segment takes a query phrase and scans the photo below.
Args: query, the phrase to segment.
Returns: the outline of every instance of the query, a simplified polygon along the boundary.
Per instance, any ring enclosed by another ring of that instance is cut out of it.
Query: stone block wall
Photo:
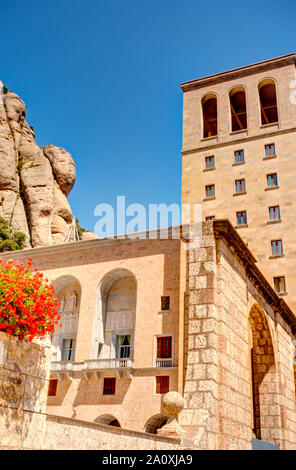
[[[272,307],[270,299],[264,296],[260,287],[252,281],[242,259],[232,246],[221,237],[216,236],[213,223],[203,223],[203,238],[201,246],[189,251],[188,260],[188,282],[189,304],[188,314],[185,318],[185,343],[187,350],[187,364],[185,368],[185,385],[184,389],[185,407],[180,417],[180,422],[187,430],[197,447],[205,449],[251,449],[251,437],[257,437],[278,445],[282,449],[296,449],[295,404],[295,387],[293,375],[292,334],[290,328],[276,309]],[[251,359],[253,349],[255,358]]]
[[[6,448],[15,448],[19,449],[37,447],[41,446],[46,424],[46,417],[44,413],[46,409],[48,382],[50,367],[51,353],[49,347],[30,342],[26,343],[20,342],[17,338],[0,331],[0,446]]]

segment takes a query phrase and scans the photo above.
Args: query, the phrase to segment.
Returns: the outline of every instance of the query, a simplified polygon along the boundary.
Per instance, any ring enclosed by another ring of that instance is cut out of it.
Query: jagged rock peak
[[[7,220],[12,231],[20,231],[26,234],[26,247],[33,247],[57,244],[62,242],[72,220],[72,212],[67,197],[73,186],[76,178],[76,169],[72,156],[65,149],[52,145],[48,145],[41,149],[36,142],[34,130],[26,121],[26,108],[25,104],[18,95],[5,89],[3,96],[3,103],[0,99],[0,216]]]

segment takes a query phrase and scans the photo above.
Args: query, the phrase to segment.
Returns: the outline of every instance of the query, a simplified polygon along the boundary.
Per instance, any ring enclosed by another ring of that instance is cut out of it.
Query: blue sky
[[[77,179],[68,201],[83,227],[93,230],[97,219],[94,215],[95,206],[100,203],[115,204],[117,195],[126,195],[126,203],[143,203],[147,208],[149,203],[180,203],[181,182],[182,104],[181,82],[296,51],[295,0],[236,2],[238,1],[160,0],[53,0],[47,2],[35,0],[7,2],[0,0],[1,11],[0,22],[1,47],[0,52],[0,78],[7,87],[18,94],[27,103],[27,120],[35,129],[38,145],[54,144],[66,148],[73,156],[77,169]]]

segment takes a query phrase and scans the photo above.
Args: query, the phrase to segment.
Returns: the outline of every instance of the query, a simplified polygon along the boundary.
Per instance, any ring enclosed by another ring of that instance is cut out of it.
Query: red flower
[[[60,316],[58,312],[59,306],[58,299],[54,297],[54,287],[47,279],[43,280],[43,274],[36,268],[32,268],[32,260],[28,259],[27,266],[17,261],[10,260],[6,262],[0,259],[0,330],[18,337],[21,341],[30,341],[36,337],[43,338],[48,334],[53,333],[55,328],[59,323]]]

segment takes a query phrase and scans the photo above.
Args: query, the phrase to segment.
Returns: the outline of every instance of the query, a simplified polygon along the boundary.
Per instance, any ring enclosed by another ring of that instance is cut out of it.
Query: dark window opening
[[[169,392],[169,376],[157,376],[156,379],[156,393],[159,394],[164,394]]]
[[[131,340],[131,336],[129,335],[118,335],[117,338],[117,358],[130,358]]]
[[[277,101],[276,96],[276,90],[274,82],[270,81],[265,84],[259,85],[259,95],[260,103],[261,117],[261,121],[262,125],[279,122],[278,121]]]
[[[203,125],[204,129],[203,136],[205,138],[215,136],[217,135],[217,98],[212,95],[208,95],[208,96],[204,98],[202,102],[203,118]]]
[[[246,95],[244,89],[239,89],[236,91],[230,92],[230,102],[231,114],[232,128],[232,132],[247,129],[247,122],[246,99]]]
[[[113,395],[115,394],[116,378],[110,377],[106,378],[104,378],[103,393],[103,395]]]
[[[170,336],[166,336],[164,337],[157,337],[157,359],[161,359],[172,358],[172,337]]]
[[[167,310],[170,310],[170,296],[162,296],[161,299],[161,310],[163,311]]]
[[[57,391],[57,387],[58,381],[57,379],[50,379],[49,381],[48,396],[56,396]]]

